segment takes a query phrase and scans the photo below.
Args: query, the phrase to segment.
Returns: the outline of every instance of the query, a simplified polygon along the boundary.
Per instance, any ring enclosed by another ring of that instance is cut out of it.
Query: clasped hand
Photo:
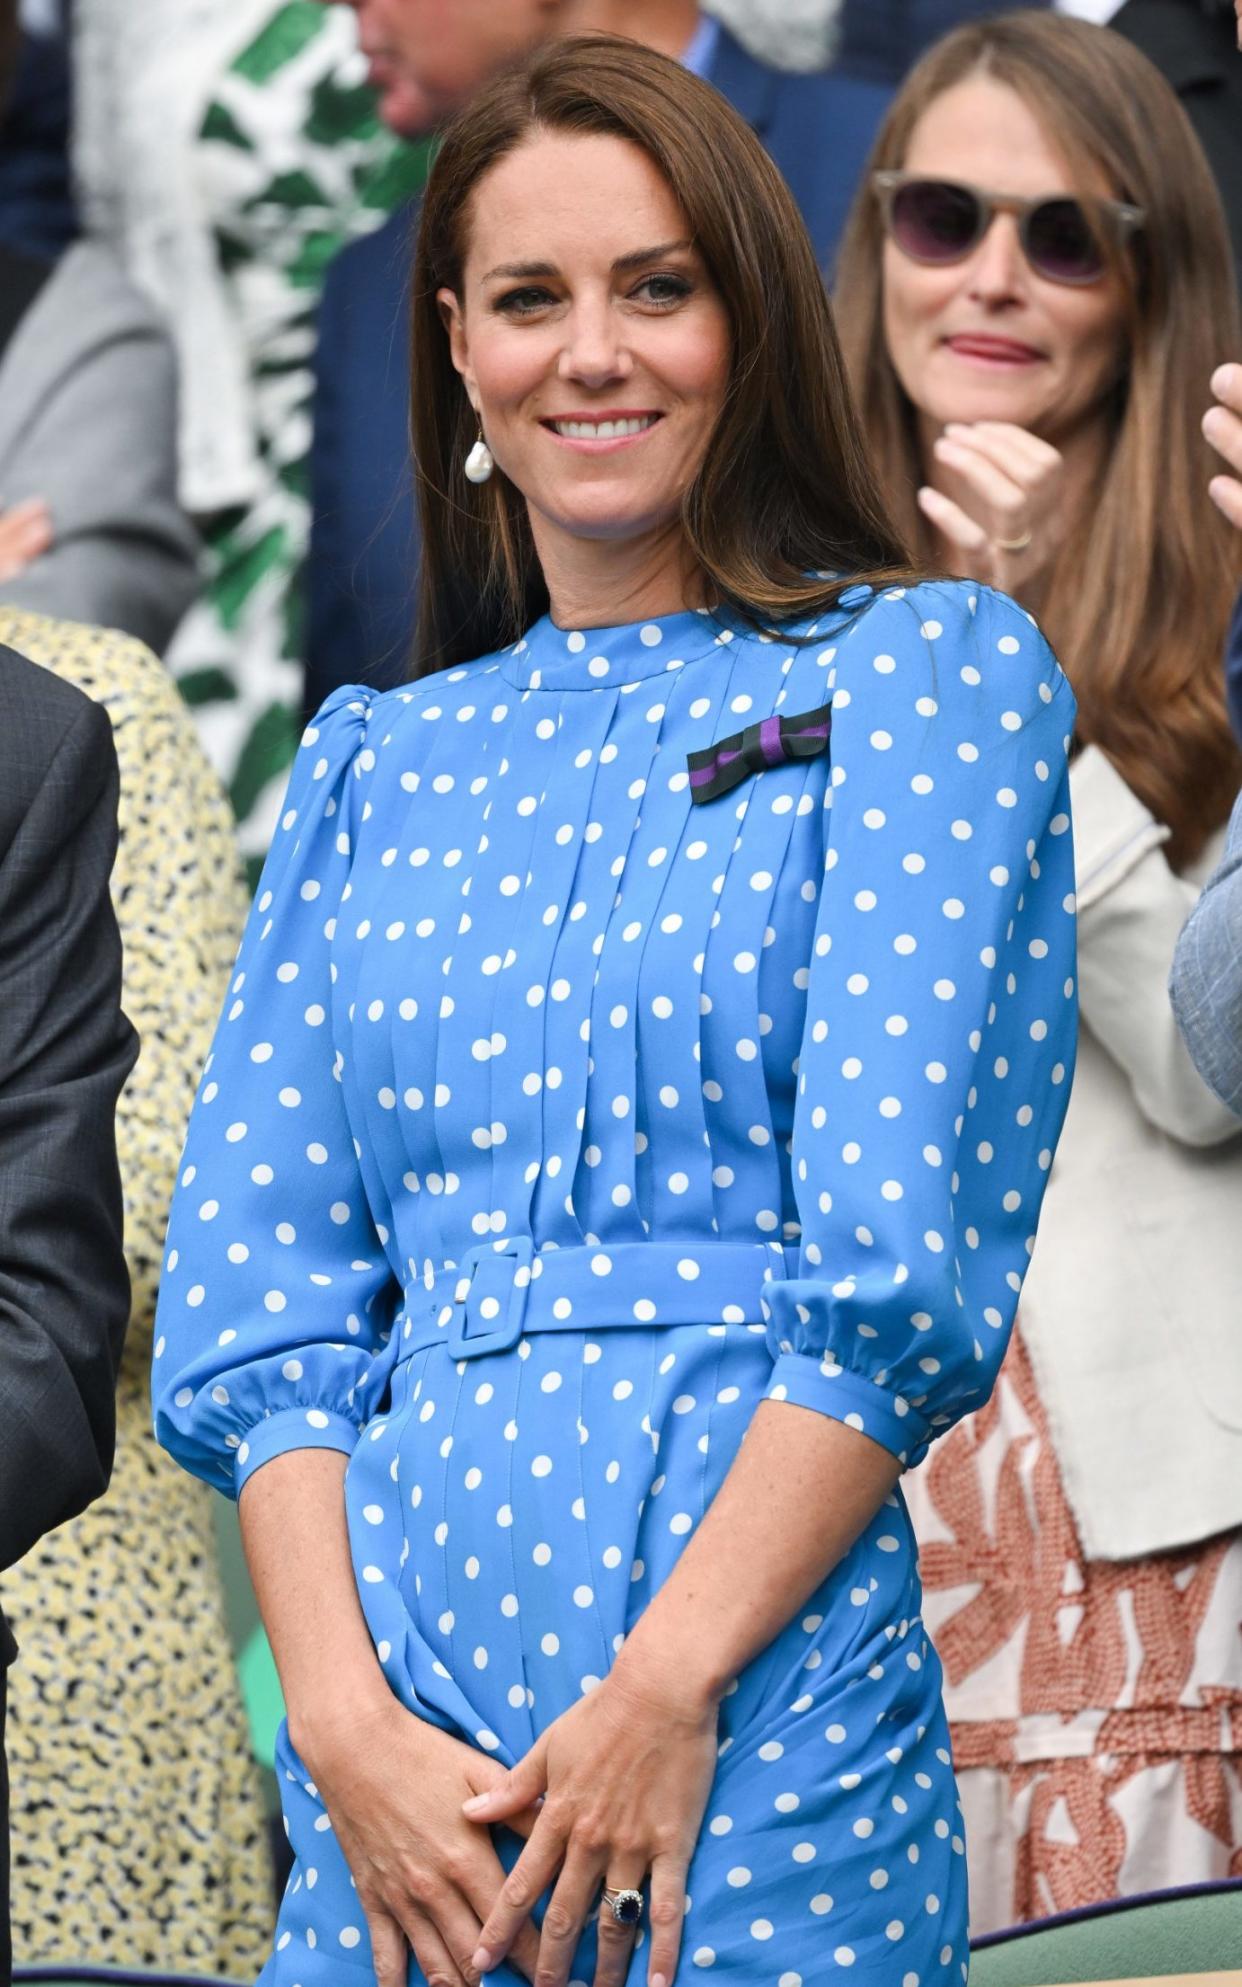
[[[618,1665],[608,1678],[556,1720],[510,1773],[489,1756],[429,1726],[392,1700],[364,1720],[353,1714],[335,1734],[318,1729],[297,1741],[329,1813],[367,1920],[378,1987],[404,1987],[410,1950],[431,1987],[471,1987],[505,1958],[536,1987],[566,1987],[576,1947],[603,1885],[640,1889],[650,1877],[648,1987],[667,1987],[676,1974],[688,1871],[716,1767],[716,1704],[636,1677]],[[595,1987],[622,1987],[636,1932],[618,1924],[606,1907],[600,1915]],[[491,1836],[498,1825],[528,1840],[507,1879]],[[540,1931],[532,1922],[531,1911],[552,1883],[555,1887]]]
[[[465,1813],[477,1823],[509,1822],[542,1803],[525,1847],[487,1918],[471,1961],[480,1975],[495,1967],[528,1927],[531,1909],[551,1883],[556,1884],[542,1923],[535,1987],[565,1987],[581,1933],[604,1885],[615,1891],[650,1885],[648,1987],[669,1987],[676,1972],[685,1909],[686,1879],[714,1776],[717,1754],[716,1703],[674,1693],[671,1682],[637,1678],[620,1667],[553,1723],[501,1784],[465,1803]],[[637,1933],[616,1921],[607,1905],[600,1911],[595,1987],[622,1987]]]

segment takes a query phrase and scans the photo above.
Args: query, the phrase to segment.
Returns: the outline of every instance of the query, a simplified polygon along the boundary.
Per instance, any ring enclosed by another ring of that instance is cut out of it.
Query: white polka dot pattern
[[[229,1491],[278,1452],[311,1445],[353,1451],[346,1496],[361,1600],[395,1692],[507,1760],[598,1677],[699,1522],[764,1392],[849,1422],[906,1460],[987,1394],[1006,1343],[1066,1100],[1076,1021],[1066,752],[1073,698],[1035,626],[1001,595],[939,583],[875,598],[857,588],[802,641],[765,639],[699,615],[566,635],[544,619],[516,649],[383,696],[341,692],[308,731],[196,1107],[170,1227],[154,1390],[160,1438],[186,1465]],[[898,1496],[725,1703],[723,1760],[692,1878],[685,1967],[740,1981],[817,1979],[844,1965],[862,1978],[944,1981],[965,1954],[960,1826],[905,1510]],[[285,1902],[291,1986],[339,1978],[349,1880],[300,1761],[286,1753],[287,1812],[299,1864],[319,1870]],[[831,754],[769,769],[702,807],[689,802],[686,754],[760,719],[832,700]],[[504,1349],[461,1358],[460,1319],[503,1340],[514,1299],[542,1327]],[[770,1281],[724,1288],[721,1245],[768,1266]]]

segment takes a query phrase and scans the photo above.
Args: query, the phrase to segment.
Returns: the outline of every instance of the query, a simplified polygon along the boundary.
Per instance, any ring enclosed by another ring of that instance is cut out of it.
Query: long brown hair
[[[730,316],[731,370],[724,407],[683,507],[683,530],[711,597],[761,628],[827,607],[851,579],[909,578],[908,564],[868,465],[825,290],[803,223],[786,186],[751,130],[719,95],[677,63],[624,38],[580,37],[555,42],[520,70],[492,82],[455,120],[443,139],[424,197],[413,290],[412,425],[423,539],[415,675],[493,651],[518,637],[549,605],[523,498],[500,470],[482,487],[465,482],[461,467],[477,431],[435,298],[442,285],[461,295],[472,197],[488,170],[540,130],[614,136],[638,145],[663,172]]]
[[[1099,745],[1155,816],[1171,828],[1170,857],[1176,867],[1191,859],[1228,812],[1242,765],[1230,734],[1223,688],[1222,649],[1239,569],[1238,540],[1205,493],[1214,458],[1199,429],[1213,367],[1241,346],[1229,242],[1220,201],[1202,150],[1174,94],[1147,58],[1112,30],[1026,10],[955,30],[929,51],[908,77],[877,135],[869,170],[902,167],[917,121],[941,93],[980,72],[1022,96],[1071,170],[1088,185],[1101,170],[1117,196],[1146,210],[1146,224],[1131,250],[1115,252],[1127,295],[1128,366],[1110,404],[1111,443],[1082,530],[1070,533],[1051,576],[1041,619],[1077,693],[1079,739]],[[914,498],[921,471],[914,413],[887,352],[883,331],[882,222],[878,204],[865,184],[855,201],[837,269],[838,322],[870,449],[899,525],[915,547],[931,543]]]

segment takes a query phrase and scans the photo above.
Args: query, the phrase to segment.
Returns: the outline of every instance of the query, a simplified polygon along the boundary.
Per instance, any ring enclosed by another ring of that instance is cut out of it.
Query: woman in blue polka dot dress
[[[195,1112],[172,1218],[154,1373],[159,1433],[183,1464],[234,1495],[290,1710],[280,1768],[295,1865],[263,1987],[393,1984],[816,1987],[839,1972],[877,1987],[957,1987],[967,1970],[965,1862],[935,1656],[921,1625],[915,1550],[897,1481],[939,1431],[986,1398],[1005,1348],[1065,1105],[1076,1020],[1066,759],[1074,703],[1035,625],[1002,595],[905,571],[859,450],[823,289],[790,198],[749,132],[707,85],[629,43],[563,42],[485,93],[444,140],[425,202],[415,307],[416,439],[426,522],[419,674],[404,691],[334,695],[306,735]]]

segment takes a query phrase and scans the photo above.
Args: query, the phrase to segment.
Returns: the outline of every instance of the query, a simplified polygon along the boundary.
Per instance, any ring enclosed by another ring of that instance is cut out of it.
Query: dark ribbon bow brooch
[[[828,750],[831,727],[831,705],[826,704],[816,709],[788,716],[771,716],[688,756],[691,801],[702,805],[737,786],[752,774],[817,756]]]

